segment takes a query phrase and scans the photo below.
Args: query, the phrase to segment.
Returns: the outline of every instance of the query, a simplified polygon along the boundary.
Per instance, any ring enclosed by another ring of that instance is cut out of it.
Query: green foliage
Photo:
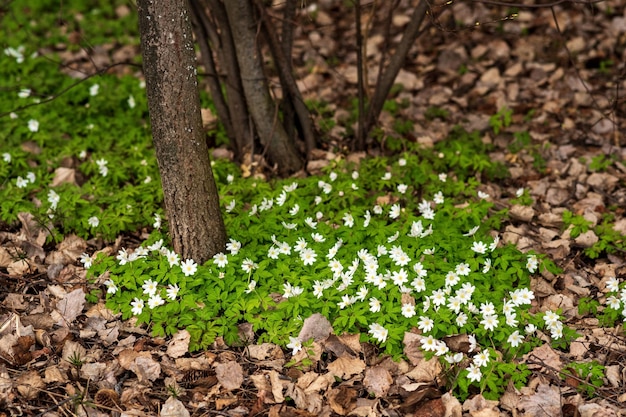
[[[450,115],[448,110],[439,107],[433,106],[429,106],[426,111],[425,114],[425,118],[428,120],[433,120],[438,118],[444,121],[448,119]]]
[[[457,126],[453,128],[448,138],[435,144],[435,149],[443,161],[456,176],[462,181],[469,180],[477,173],[484,175],[490,179],[503,179],[509,177],[508,169],[502,164],[491,159],[489,153],[492,149],[492,145],[483,143],[479,132],[469,133]]]
[[[505,107],[499,110],[496,114],[490,117],[489,122],[492,129],[496,135],[498,134],[506,128],[510,126],[512,119],[513,111]]]
[[[590,398],[596,397],[596,390],[604,385],[605,371],[606,367],[594,360],[590,362],[573,362],[567,365],[567,370],[561,373],[562,380],[571,377],[575,378],[577,385],[577,390]]]
[[[616,161],[616,156],[612,155],[599,154],[599,155],[594,156],[588,166],[589,170],[593,172],[603,172]]]
[[[593,223],[582,216],[573,214],[570,210],[564,210],[562,216],[565,228],[571,227],[570,231],[570,235],[573,239],[579,236],[579,235],[588,231],[590,227]]]

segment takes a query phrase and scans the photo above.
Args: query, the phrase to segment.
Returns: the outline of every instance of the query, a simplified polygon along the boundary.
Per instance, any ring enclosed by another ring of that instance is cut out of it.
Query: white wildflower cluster
[[[615,277],[610,277],[606,282],[606,291],[610,294],[606,298],[606,303],[608,307],[614,310],[621,310],[621,314],[626,321],[626,287],[620,288],[620,280]]]

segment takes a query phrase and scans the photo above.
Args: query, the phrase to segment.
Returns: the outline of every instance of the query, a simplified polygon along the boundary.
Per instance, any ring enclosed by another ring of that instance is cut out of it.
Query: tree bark
[[[209,155],[202,126],[196,71],[195,55],[187,0],[156,1],[152,0],[138,0],[139,26],[145,78],[154,145],[161,175],[166,209],[173,248],[184,260],[189,258],[201,264],[217,253],[225,250],[226,234],[220,210],[217,190],[210,165]]]
[[[286,175],[300,170],[303,164],[292,140],[288,137],[280,120],[277,109],[270,95],[267,80],[263,71],[263,64],[257,43],[256,35],[257,31],[251,0],[228,0],[224,2],[236,49],[237,58],[239,65],[244,92],[247,104],[262,145],[266,148],[269,160],[277,165],[279,173]]]

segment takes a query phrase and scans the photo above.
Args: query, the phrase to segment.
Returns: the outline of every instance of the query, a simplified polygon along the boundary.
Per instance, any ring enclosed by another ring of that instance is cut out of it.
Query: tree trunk
[[[280,173],[284,175],[292,173],[301,169],[303,164],[292,140],[287,135],[279,116],[278,111],[270,95],[267,80],[263,71],[263,64],[257,44],[257,30],[251,0],[225,0],[224,2],[236,49],[237,58],[239,65],[244,92],[247,104],[261,142],[267,151],[269,160],[277,165]]]
[[[152,0],[138,0],[139,27],[153,139],[162,180],[166,212],[168,217],[171,238],[174,249],[184,259],[190,258],[201,264],[217,253],[225,249],[226,233],[219,206],[217,190],[210,165],[208,150],[202,126],[196,71],[195,56],[187,0],[156,1]]]

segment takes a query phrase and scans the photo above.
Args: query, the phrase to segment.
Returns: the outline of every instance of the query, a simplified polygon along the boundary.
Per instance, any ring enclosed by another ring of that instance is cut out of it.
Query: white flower
[[[479,367],[478,367],[474,364],[470,364],[467,369],[468,373],[467,378],[471,381],[478,382],[480,381],[482,377],[482,373]]]
[[[480,321],[480,322],[486,330],[494,330],[498,325],[498,317],[495,315],[486,315],[488,316],[483,316],[483,320]]]
[[[482,303],[480,306],[480,311],[483,316],[494,315],[495,315],[495,308],[492,302],[485,302],[487,303]]]
[[[116,258],[119,262],[120,265],[124,265],[130,261],[129,255],[125,248],[123,248],[118,251],[118,254]]]
[[[240,242],[236,240],[230,238],[229,243],[226,244],[226,249],[232,254],[230,255],[235,255],[238,253],[242,246]]]
[[[24,188],[28,185],[29,181],[28,180],[23,178],[20,176],[18,176],[16,180],[16,186],[19,188]]]
[[[304,264],[305,265],[311,265],[316,261],[317,255],[317,254],[313,249],[309,248],[304,248],[300,253],[300,257]]]
[[[416,315],[415,306],[415,305],[407,303],[406,303],[404,305],[403,303],[401,310],[401,314],[406,318],[410,318]]]
[[[484,273],[488,273],[491,268],[492,262],[490,258],[486,258],[485,261],[482,271]]]
[[[95,84],[91,86],[89,90],[89,94],[92,96],[96,96],[98,94],[99,90],[99,85],[97,84]]]
[[[287,348],[292,349],[292,355],[294,355],[298,353],[298,352],[302,350],[302,345],[301,341],[297,338],[290,336],[289,335],[289,340],[290,340],[289,344],[286,345]]]
[[[407,162],[405,158],[400,158],[398,161],[398,165],[402,167],[405,166],[406,166]]]
[[[409,187],[405,184],[399,184],[397,187],[398,192],[402,194],[405,194],[408,188]]]
[[[112,280],[108,279],[109,280],[104,281],[104,284],[107,288],[107,293],[110,294],[115,294],[118,290],[118,288]]]
[[[21,89],[18,93],[18,97],[21,98],[26,98],[30,96],[31,94],[31,89],[25,88],[23,89]]]
[[[377,298],[373,297],[372,296],[369,300],[369,308],[372,313],[375,313],[380,312],[381,308],[381,304],[379,300]]]
[[[128,103],[129,108],[133,109],[136,105],[136,103],[134,97],[131,95],[130,95],[127,100],[127,105]]]
[[[443,193],[440,191],[439,191],[433,196],[433,200],[435,204],[443,204],[445,200],[444,199]]]
[[[524,193],[524,189],[523,187],[518,189],[517,189],[515,194],[516,194],[517,197],[521,197]]]
[[[470,345],[468,351],[470,353],[476,350],[477,344],[475,336],[473,334],[469,334],[471,335],[468,335],[468,340]]]
[[[139,315],[141,314],[144,307],[144,301],[140,299],[135,297],[134,299],[135,300],[130,303],[132,307],[131,311],[133,315]]]
[[[438,176],[439,180],[443,182],[446,182],[447,178],[447,174],[445,173],[440,173]]]
[[[279,206],[283,206],[287,198],[287,194],[286,191],[283,190],[280,195],[276,198],[276,204]]]
[[[382,214],[383,210],[381,206],[377,204],[372,209],[374,213],[375,214],[379,215]]]
[[[248,285],[247,289],[244,292],[248,294],[251,293],[256,287],[257,282],[255,280],[251,280]]]
[[[171,285],[173,284],[169,284],[166,290],[166,294],[167,298],[171,300],[175,300],[177,296],[180,289],[177,284]]]
[[[280,255],[280,252],[277,247],[272,245],[267,251],[267,257],[271,259],[278,259],[278,255]]]
[[[386,180],[390,180],[392,176],[390,172],[386,172],[381,178],[381,180],[386,181]]]
[[[607,302],[606,302],[609,307],[616,310],[620,309],[621,305],[621,300],[615,296],[612,295],[607,298]]]
[[[446,274],[444,282],[446,287],[452,287],[456,285],[460,280],[460,276],[455,272],[454,271],[450,271]]]
[[[152,280],[147,280],[142,284],[143,292],[143,293],[151,296],[155,294],[158,288],[158,284],[156,281]]]
[[[292,192],[296,190],[298,186],[298,182],[294,182],[288,185],[283,185],[283,190],[289,193],[290,192]]]
[[[218,253],[213,256],[213,260],[216,265],[221,268],[223,268],[228,264],[228,260],[226,255],[224,253],[220,252],[221,253]]]
[[[552,326],[556,324],[560,320],[560,316],[556,313],[549,310],[545,312],[543,317],[545,322],[547,326]]]
[[[148,306],[151,310],[158,306],[163,305],[165,302],[160,295],[156,294],[155,294],[151,296],[150,297],[148,301]]]
[[[5,152],[5,153],[2,154],[2,159],[3,157],[4,162],[9,163],[11,163],[12,158],[10,153]]]
[[[449,351],[449,349],[445,342],[441,341],[437,341],[436,347],[435,350],[435,355],[437,356],[441,356],[446,355]]]
[[[483,351],[475,355],[473,359],[473,363],[477,366],[481,367],[486,366],[490,359],[489,356],[488,351]]]
[[[530,273],[535,273],[538,267],[538,260],[536,256],[537,255],[529,255],[527,259],[526,267]]]
[[[459,352],[455,354],[449,354],[444,357],[444,358],[449,364],[453,365],[453,364],[461,362],[463,359],[463,354]]]
[[[317,222],[314,221],[312,217],[309,217],[305,218],[305,224],[311,228],[314,229],[318,228],[317,227]]]
[[[375,339],[379,342],[383,344],[386,340],[388,335],[388,330],[386,329],[381,325],[377,323],[373,323],[368,326],[370,327],[369,328],[368,333]]]
[[[421,346],[423,350],[428,351],[435,351],[437,347],[437,343],[438,341],[431,335],[428,336],[422,339]]]
[[[534,334],[532,333],[536,332],[537,328],[534,324],[529,324],[525,326],[525,332],[530,335],[530,334]]]
[[[289,210],[289,214],[293,216],[296,216],[298,213],[300,208],[298,204],[296,204]]]
[[[31,119],[28,122],[28,129],[32,132],[34,133],[38,131],[39,127],[39,123],[37,120]]]
[[[392,280],[395,285],[400,286],[401,286],[408,282],[408,275],[406,271],[402,268],[398,271],[393,271],[391,277]]]
[[[463,312],[459,312],[455,320],[456,323],[458,327],[462,327],[466,324],[468,320],[468,315]]]
[[[417,293],[425,291],[426,288],[424,279],[420,277],[416,277],[411,283],[411,285],[415,290]]]
[[[513,347],[517,347],[522,343],[524,339],[520,334],[518,330],[514,332],[508,337],[507,342]]]
[[[236,205],[236,200],[233,199],[231,202],[226,205],[225,210],[228,213],[232,212]]]
[[[84,265],[85,269],[89,269],[92,265],[94,260],[90,255],[86,253],[82,253],[80,256],[79,261]]]
[[[283,284],[284,293],[282,297],[287,298],[294,297],[299,295],[303,292],[303,288],[295,286],[293,286],[288,282],[287,282]]]
[[[102,158],[100,159],[95,161],[98,166],[99,170],[99,172],[102,176],[106,177],[108,173],[108,166],[107,168],[108,161]]]
[[[435,321],[430,318],[425,316],[421,316],[418,321],[418,328],[422,330],[425,334],[426,333],[430,332],[433,328],[435,323],[433,322]]]
[[[156,229],[160,229],[162,224],[162,220],[160,215],[158,213],[154,213],[154,219],[153,228]]]
[[[188,259],[183,262],[180,264],[183,274],[186,276],[191,276],[195,274],[197,270],[197,265],[194,261],[193,259]]]
[[[257,264],[250,259],[251,258],[246,258],[242,263],[242,270],[247,273],[251,273],[253,270],[258,268],[258,264]]]
[[[486,193],[479,190],[478,193],[478,197],[481,199],[487,199],[491,196],[490,195]]]
[[[485,254],[487,250],[487,246],[484,242],[480,241],[474,241],[471,248],[472,250],[473,251],[480,254]]]
[[[619,290],[619,279],[616,278],[616,277],[612,277],[608,279],[606,283],[606,289],[611,292],[618,292]]]
[[[173,251],[168,250],[167,254],[166,256],[169,263],[170,267],[172,267],[179,264],[180,260],[179,255],[177,254]]]
[[[51,206],[51,210],[56,210],[57,206],[60,201],[60,196],[53,190],[49,190],[48,195],[48,202],[49,202]]]
[[[399,217],[401,212],[401,209],[400,204],[395,204],[393,205],[392,206],[389,215],[390,218],[395,219]]]
[[[354,225],[354,220],[353,216],[349,213],[345,213],[342,220],[344,221],[344,225],[347,227],[352,228]]]
[[[457,265],[456,264],[455,272],[460,276],[468,276],[471,271],[469,264],[465,263],[461,263]]]
[[[93,228],[98,227],[99,223],[100,222],[98,217],[94,216],[93,216],[89,218],[88,221],[89,226]]]

